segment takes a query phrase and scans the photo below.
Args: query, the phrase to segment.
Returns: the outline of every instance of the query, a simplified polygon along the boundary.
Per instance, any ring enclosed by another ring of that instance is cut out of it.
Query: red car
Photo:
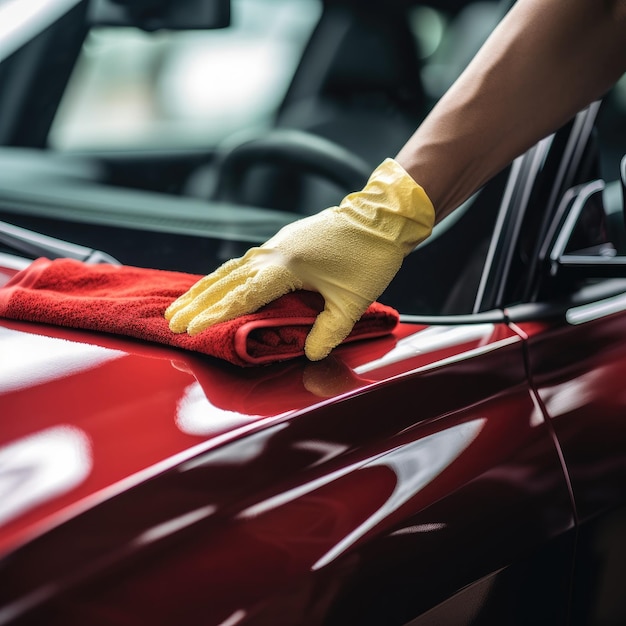
[[[391,335],[344,345],[316,364],[302,358],[260,367],[240,368],[207,356],[126,337],[0,318],[0,624],[27,625],[386,626],[475,625],[620,625],[626,623],[626,389],[626,231],[624,224],[626,117],[621,85],[522,156],[437,227],[433,236],[415,250],[381,300],[401,312],[401,322]],[[66,148],[53,142],[63,92],[80,51],[109,44],[90,35],[85,44],[87,3],[58,1],[52,12],[41,3],[38,21],[24,17],[21,38],[0,49],[0,244],[0,285],[41,255],[202,273],[297,217],[269,193],[294,172],[324,174],[324,184],[304,178],[286,193],[303,214],[334,185],[350,185],[376,156],[316,129],[291,126],[287,115],[250,141],[218,143],[212,148]],[[394,32],[375,6],[328,1],[319,11],[280,108],[293,110],[319,48],[315,43],[335,24],[366,24],[379,36]],[[441,15],[459,28],[470,3],[440,3],[412,8],[412,15]],[[331,79],[317,83],[319,100],[335,98],[336,112],[348,104]],[[276,167],[244,185],[244,173],[260,161]],[[338,73],[344,60],[356,62],[344,48],[331,66]],[[209,190],[218,177],[212,196],[200,199],[198,189]],[[392,16],[406,15],[406,3],[399,3]],[[378,84],[378,95],[399,85]]]

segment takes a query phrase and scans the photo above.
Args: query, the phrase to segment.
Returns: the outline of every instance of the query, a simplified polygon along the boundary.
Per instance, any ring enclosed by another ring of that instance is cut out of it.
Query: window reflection
[[[164,31],[149,33],[130,28],[96,28],[89,33],[50,135],[50,144],[59,149],[196,145],[208,146],[237,131],[267,127],[286,90],[304,46],[320,14],[321,3],[316,0],[232,0],[232,25],[225,29],[202,31]]]

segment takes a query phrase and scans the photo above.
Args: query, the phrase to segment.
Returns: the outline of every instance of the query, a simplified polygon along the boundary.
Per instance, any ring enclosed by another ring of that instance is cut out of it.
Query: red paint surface
[[[505,325],[429,328],[402,324],[394,337],[342,347],[320,364],[303,360],[248,371],[175,350],[107,336],[29,324],[1,322],[0,349],[4,355],[28,345],[35,356],[53,345],[107,357],[95,365],[87,358],[62,372],[35,358],[22,384],[1,393],[0,455],[13,444],[60,425],[81,432],[89,443],[89,470],[79,483],[61,493],[51,493],[2,525],[0,548],[7,555],[0,607],[20,623],[95,624],[276,624],[369,623],[381,610],[401,622],[453,597],[469,584],[492,575],[497,583],[510,565],[567,534],[574,527],[569,497],[553,438],[527,384],[522,339]],[[567,570],[567,553],[556,565]],[[558,608],[563,599],[556,593],[551,600]],[[491,606],[486,600],[476,610]]]

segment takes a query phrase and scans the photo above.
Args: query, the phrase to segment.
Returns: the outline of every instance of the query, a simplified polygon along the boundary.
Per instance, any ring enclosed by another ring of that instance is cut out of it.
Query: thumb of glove
[[[315,322],[305,341],[305,353],[308,359],[312,361],[318,361],[324,358],[350,334],[355,323],[353,317],[347,315],[337,306],[327,301],[325,308],[317,317]],[[362,312],[356,317],[358,320]]]

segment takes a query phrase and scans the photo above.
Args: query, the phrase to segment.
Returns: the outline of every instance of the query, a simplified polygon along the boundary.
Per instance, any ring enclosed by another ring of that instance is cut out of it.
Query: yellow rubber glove
[[[306,340],[305,355],[313,361],[322,359],[347,336],[370,304],[379,297],[398,271],[405,256],[421,241],[430,235],[434,221],[434,207],[424,191],[394,159],[386,159],[373,173],[362,191],[348,194],[338,207],[333,207],[287,225],[263,245],[249,250],[243,257],[228,261],[214,272],[198,281],[193,287],[170,305],[165,313],[172,331],[178,333],[186,331],[192,336],[215,324],[254,312],[262,306],[293,290],[302,289],[320,292],[325,301],[325,308],[318,317]]]

